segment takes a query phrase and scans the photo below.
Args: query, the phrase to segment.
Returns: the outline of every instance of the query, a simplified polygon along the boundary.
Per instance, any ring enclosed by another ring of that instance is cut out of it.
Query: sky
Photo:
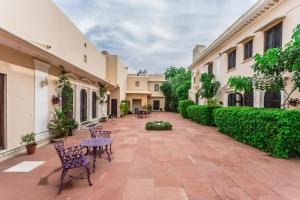
[[[106,50],[113,54],[120,55],[124,64],[129,67],[129,72],[136,72],[140,69],[145,69],[151,73],[162,73],[170,66],[179,66],[186,67],[192,63],[192,50],[196,44],[203,44],[207,46],[211,43],[248,9],[254,4],[256,0],[53,0],[56,4],[65,14],[87,37],[100,51]]]

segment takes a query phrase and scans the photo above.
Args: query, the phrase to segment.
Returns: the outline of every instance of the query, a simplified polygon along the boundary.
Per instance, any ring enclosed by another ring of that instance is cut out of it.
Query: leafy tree
[[[262,55],[259,54],[255,55],[255,64],[251,67],[254,71],[254,77],[240,77],[236,76],[229,79],[229,85],[237,91],[241,91],[242,90],[246,91],[250,88],[261,90],[282,91],[286,94],[282,106],[285,108],[287,101],[296,90],[300,90],[300,24],[295,29],[293,34],[292,39],[289,43],[282,48],[276,48],[270,49]],[[285,84],[286,82],[286,76],[290,76],[292,85],[291,89],[288,89]]]
[[[199,94],[201,98],[204,98],[208,100],[209,101],[215,96],[217,92],[220,87],[220,82],[216,81],[214,76],[213,74],[203,73],[200,78],[201,86],[200,91],[199,89]]]
[[[190,89],[191,83],[191,72],[187,71],[185,68],[181,67],[180,68],[172,66],[173,67],[170,67],[166,70],[165,75],[167,82],[163,83],[161,86],[161,91],[164,93],[165,97],[165,110],[170,111],[176,112],[178,105],[179,100],[183,100],[188,99],[188,90]]]

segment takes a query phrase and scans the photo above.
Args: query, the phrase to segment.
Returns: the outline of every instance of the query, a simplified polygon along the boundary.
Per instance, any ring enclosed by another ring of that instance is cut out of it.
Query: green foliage
[[[201,86],[199,93],[200,97],[204,98],[209,100],[215,96],[217,92],[220,87],[220,82],[216,81],[214,76],[213,74],[203,73],[200,78]]]
[[[193,101],[189,100],[183,100],[179,102],[179,107],[180,113],[182,117],[187,119],[188,117],[187,111],[187,107],[195,104]]]
[[[192,105],[188,107],[187,108],[187,112],[188,118],[195,122],[196,122],[203,125],[209,125],[209,126],[213,125],[213,126],[215,125],[213,115],[213,111],[218,108],[222,108],[220,106],[216,106],[198,105]]]
[[[153,122],[147,122],[146,125],[146,130],[170,130],[172,129],[172,125],[168,122],[164,121],[155,121]]]
[[[98,94],[99,92],[98,100],[100,103],[104,103],[105,96],[107,92],[107,89],[105,85],[100,83],[98,83]]]
[[[127,101],[121,101],[120,107],[119,105],[121,111],[121,115],[124,116],[128,115],[129,107],[129,102]]]
[[[73,105],[73,91],[71,83],[68,77],[67,76],[67,72],[61,65],[61,69],[58,82],[58,87],[61,91],[60,97],[61,95],[62,99],[62,112],[66,115],[70,117],[71,117],[72,113]]]
[[[32,144],[36,144],[35,135],[35,133],[33,132],[29,133],[25,134],[27,135],[22,135],[21,138],[21,144],[24,143],[27,145]]]
[[[163,83],[160,88],[163,93],[164,93],[165,97],[165,110],[168,111],[176,112],[178,105],[178,101],[187,99],[188,97],[188,90],[190,89],[191,83],[191,72],[187,71],[184,67],[178,68],[174,67],[170,67],[166,70],[165,75],[167,82]]]
[[[234,77],[233,79],[229,79],[229,85],[233,86],[237,90],[247,90],[250,88],[261,90],[279,91],[282,90],[285,94],[285,98],[282,106],[285,107],[287,106],[287,101],[296,90],[300,90],[300,24],[295,29],[293,34],[292,39],[289,43],[282,48],[278,48],[270,49],[262,55],[258,54],[254,56],[255,60],[255,64],[251,67],[254,71],[254,76],[250,78],[244,77]],[[288,72],[291,76],[291,79],[293,87],[290,90],[290,87],[286,87],[286,82],[285,77]],[[246,80],[252,80],[252,87],[249,86],[249,82]]]
[[[228,83],[231,88],[234,88],[235,92],[242,91],[248,92],[252,92],[253,90],[252,83],[252,79],[251,77],[237,76],[233,76],[229,78]]]
[[[66,137],[70,127],[71,128],[73,127],[71,126],[70,126],[69,119],[65,116],[64,112],[60,111],[56,109],[54,112],[54,115],[52,120],[51,118],[49,125],[48,123],[48,128],[53,135],[54,138],[61,138]]]
[[[207,104],[209,106],[220,106],[219,100],[216,98],[211,98],[213,99],[208,99]]]
[[[268,153],[273,156],[281,158],[300,157],[300,112],[295,110],[270,109],[266,109],[245,107],[229,107],[227,108],[221,108],[214,111],[214,116],[215,122],[220,131],[230,136],[243,143],[248,144]]]

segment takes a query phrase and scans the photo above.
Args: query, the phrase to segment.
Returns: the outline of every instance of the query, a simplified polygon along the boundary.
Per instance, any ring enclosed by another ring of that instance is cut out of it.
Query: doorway
[[[4,74],[0,74],[0,150],[5,148],[5,144],[4,139],[5,141],[4,132],[4,123],[5,101],[5,76]]]
[[[153,110],[155,111],[159,111],[160,109],[160,101],[158,100],[153,100]]]
[[[117,103],[117,99],[111,99],[111,114],[115,117],[117,117],[117,107],[118,107]]]
[[[97,95],[95,91],[93,91],[92,94],[92,117],[93,119],[97,117]]]
[[[132,102],[132,108],[133,110],[131,111],[135,112],[136,110],[140,110],[142,106],[142,100],[140,99],[133,99]]]
[[[87,94],[86,90],[82,89],[80,93],[80,121],[83,122],[87,121]]]

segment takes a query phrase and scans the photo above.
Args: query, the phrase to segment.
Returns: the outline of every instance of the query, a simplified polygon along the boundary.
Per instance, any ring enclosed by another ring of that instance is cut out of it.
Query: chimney
[[[206,46],[204,45],[200,45],[198,44],[194,47],[193,52],[193,62],[199,57],[201,53],[205,50]]]

